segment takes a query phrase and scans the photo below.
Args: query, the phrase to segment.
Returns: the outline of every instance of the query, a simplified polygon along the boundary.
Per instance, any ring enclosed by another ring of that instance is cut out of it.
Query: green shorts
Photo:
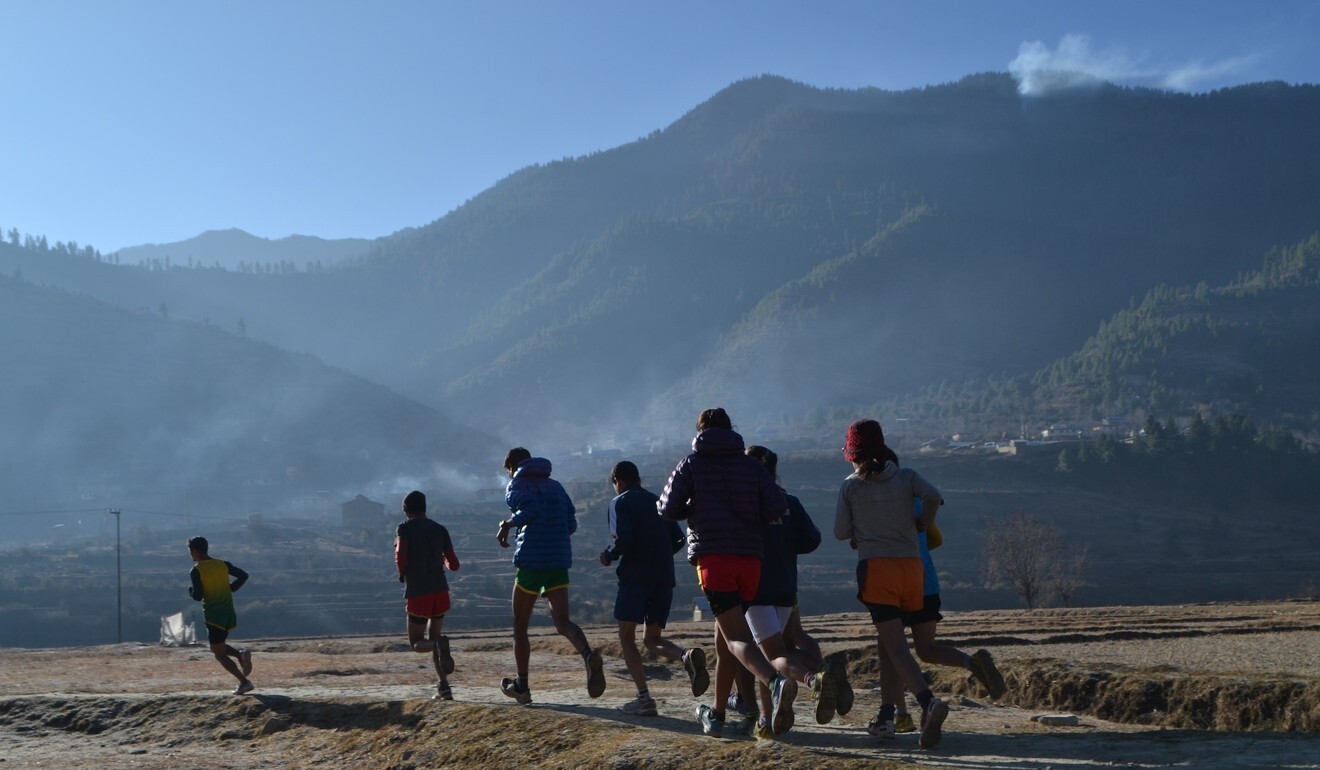
[[[518,568],[516,572],[515,585],[517,589],[534,596],[540,596],[554,590],[567,588],[569,584],[569,570],[565,568],[543,569],[534,569]]]

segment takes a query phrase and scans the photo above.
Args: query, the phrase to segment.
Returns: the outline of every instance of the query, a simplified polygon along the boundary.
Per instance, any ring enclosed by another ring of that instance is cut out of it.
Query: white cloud
[[[1219,81],[1227,77],[1246,72],[1252,68],[1260,58],[1255,55],[1249,55],[1206,64],[1195,62],[1183,65],[1165,74],[1161,80],[1161,85],[1167,89],[1183,91],[1194,91],[1204,87],[1206,83]]]
[[[1140,58],[1135,58],[1119,47],[1096,51],[1087,35],[1070,34],[1063,37],[1055,50],[1040,41],[1021,42],[1017,56],[1009,63],[1009,71],[1018,82],[1018,91],[1024,95],[1040,95],[1065,89],[1092,86],[1105,82],[1128,85],[1141,85],[1181,91],[1192,91],[1222,82],[1227,77],[1248,71],[1259,58],[1251,55],[1209,62],[1198,61],[1172,65],[1153,65]]]

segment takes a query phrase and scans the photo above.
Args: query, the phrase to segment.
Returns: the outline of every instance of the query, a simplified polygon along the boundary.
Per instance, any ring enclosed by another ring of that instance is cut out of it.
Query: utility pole
[[[116,584],[117,606],[117,643],[122,643],[122,581],[120,535],[120,509],[110,509],[109,513],[115,517],[116,525]]]

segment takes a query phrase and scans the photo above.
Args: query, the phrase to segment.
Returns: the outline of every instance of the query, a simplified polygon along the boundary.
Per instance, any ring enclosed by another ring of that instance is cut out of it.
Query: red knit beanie
[[[878,459],[885,449],[885,441],[883,432],[879,423],[872,419],[865,419],[852,423],[848,429],[844,449],[845,456],[851,462],[862,462],[868,460]]]

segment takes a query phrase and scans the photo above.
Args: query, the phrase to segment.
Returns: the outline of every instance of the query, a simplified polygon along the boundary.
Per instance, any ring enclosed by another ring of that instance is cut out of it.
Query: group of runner
[[[801,504],[777,483],[777,455],[763,446],[746,446],[724,409],[714,407],[699,414],[691,453],[678,463],[659,496],[643,487],[635,463],[617,462],[608,479],[616,491],[608,510],[610,543],[598,556],[602,566],[617,565],[618,592],[614,610],[623,659],[638,695],[620,708],[627,714],[652,717],[659,712],[648,686],[636,632],[642,627],[641,648],[684,667],[694,697],[705,695],[712,681],[702,647],[683,648],[664,637],[674,591],[674,556],[684,545],[715,619],[715,668],[713,700],[695,708],[704,734],[719,738],[734,729],[767,741],[792,729],[799,688],[809,694],[818,724],[851,710],[854,698],[841,656],[826,660],[818,643],[803,630],[797,603],[797,556],[817,549],[822,535]],[[935,519],[943,500],[938,490],[913,470],[901,467],[876,420],[861,420],[849,426],[842,452],[854,468],[839,491],[833,534],[858,552],[858,598],[870,613],[877,633],[882,705],[866,729],[877,738],[892,739],[899,732],[919,732],[923,749],[937,745],[949,708],[930,690],[908,646],[904,628],[911,627],[917,655],[926,662],[965,668],[997,699],[1005,685],[986,650],[970,655],[935,642],[940,606],[938,579],[928,551],[940,543]],[[510,478],[505,497],[511,515],[500,523],[496,538],[502,547],[512,547],[515,576],[512,598],[515,676],[502,679],[501,692],[521,704],[531,703],[529,623],[538,597],[546,597],[555,628],[583,658],[589,697],[600,697],[606,686],[601,655],[571,618],[568,589],[576,509],[565,489],[551,477],[552,463],[520,447],[508,451],[503,466]],[[403,498],[404,521],[396,530],[395,561],[405,594],[409,648],[431,655],[437,678],[435,699],[453,700],[448,678],[455,668],[442,622],[451,605],[446,573],[461,567],[446,527],[426,516],[426,497],[416,490]],[[234,622],[232,595],[248,576],[227,562],[209,558],[204,538],[188,543],[194,560],[192,597],[202,600],[213,655],[239,682],[236,693],[250,692],[251,655],[226,644]],[[919,721],[906,712],[904,691],[912,692],[920,709]]]

